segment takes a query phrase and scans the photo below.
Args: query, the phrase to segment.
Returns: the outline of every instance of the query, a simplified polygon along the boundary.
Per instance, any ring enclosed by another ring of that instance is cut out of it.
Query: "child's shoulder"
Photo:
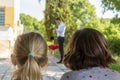
[[[81,80],[79,79],[90,80],[92,78],[94,78],[94,80],[98,80],[99,77],[99,80],[104,80],[102,79],[106,80],[104,79],[114,80],[118,80],[119,77],[120,79],[120,73],[119,73],[116,71],[112,70],[108,68],[105,68],[95,67],[93,68],[89,68],[83,69],[76,71],[71,71],[67,72],[62,76],[61,80]]]
[[[42,78],[43,76],[43,80],[56,80],[54,77],[43,75]]]
[[[75,80],[75,77],[79,75],[77,74],[80,72],[76,71],[71,71],[64,73],[61,78],[60,80]]]

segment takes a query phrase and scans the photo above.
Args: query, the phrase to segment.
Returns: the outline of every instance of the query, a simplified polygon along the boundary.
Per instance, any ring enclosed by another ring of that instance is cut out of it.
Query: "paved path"
[[[59,60],[51,55],[49,55],[49,58],[48,67],[44,74],[55,77],[57,80],[59,80],[62,74],[65,72],[69,71],[68,68],[67,70],[63,64],[57,64],[55,63]],[[10,78],[11,74],[14,69],[14,68],[11,63],[9,58],[5,59],[7,58],[0,58],[0,80],[10,80]]]

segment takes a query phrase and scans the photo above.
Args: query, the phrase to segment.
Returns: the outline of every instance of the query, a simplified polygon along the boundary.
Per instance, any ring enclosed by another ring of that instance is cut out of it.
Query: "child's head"
[[[53,35],[52,37],[51,35],[50,40],[53,41],[54,39]]]
[[[107,42],[103,34],[98,31],[94,29],[86,28],[84,28],[84,29],[76,31],[72,37],[68,45],[67,53],[64,57],[64,62],[65,66],[71,69],[72,70],[77,70],[90,67],[98,67],[96,66],[103,67],[108,67],[108,65],[115,62],[115,60],[111,57],[110,50],[109,50]]]
[[[28,32],[30,33],[26,33],[21,35],[17,37],[14,47],[13,54],[15,56],[10,57],[14,60],[16,60],[12,63],[15,64],[18,66],[18,70],[17,70],[13,73],[13,77],[17,79],[14,80],[41,80],[41,77],[40,68],[45,66],[47,63],[47,45],[45,41],[42,36],[38,33],[34,32]]]

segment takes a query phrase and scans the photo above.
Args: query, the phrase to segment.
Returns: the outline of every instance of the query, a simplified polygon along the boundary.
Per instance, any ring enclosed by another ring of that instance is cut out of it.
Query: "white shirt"
[[[65,30],[66,28],[65,24],[61,21],[57,29],[56,28],[57,36],[58,37],[64,37],[65,35]]]
[[[119,73],[116,71],[112,70],[108,68],[93,67],[93,68],[82,69],[77,71],[71,71],[64,74],[60,80],[120,80],[120,73]]]

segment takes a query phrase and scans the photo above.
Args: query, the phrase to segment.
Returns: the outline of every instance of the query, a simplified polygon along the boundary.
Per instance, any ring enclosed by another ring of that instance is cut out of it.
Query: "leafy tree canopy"
[[[96,18],[95,10],[94,6],[92,6],[88,0],[70,0],[70,3],[69,3],[71,11],[72,11],[72,15],[78,19],[79,19],[83,22],[86,22],[93,18]]]
[[[120,0],[102,0],[103,6],[104,4],[105,9],[115,10],[120,11]]]
[[[37,31],[44,35],[45,35],[45,29],[44,24],[44,20],[40,21],[35,18],[33,18],[29,15],[24,14],[20,14],[20,18],[21,22],[24,26],[24,32],[35,31]]]
[[[116,16],[112,19],[111,18],[111,23],[118,24],[120,24],[120,15],[119,17],[120,13],[120,0],[102,0],[103,5],[104,9],[104,11],[110,10],[114,10],[112,11],[116,12]]]

